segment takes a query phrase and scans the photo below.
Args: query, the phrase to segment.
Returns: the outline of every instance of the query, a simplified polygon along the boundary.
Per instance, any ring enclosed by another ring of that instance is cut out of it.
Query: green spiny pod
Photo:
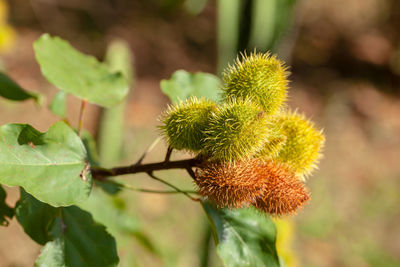
[[[216,108],[216,104],[210,100],[193,98],[186,99],[186,101],[170,107],[164,114],[160,120],[163,124],[160,128],[168,143],[172,148],[180,150],[186,150],[196,152],[202,149],[203,145],[202,140],[204,140],[204,133],[205,129],[208,124],[209,117],[212,111]]]
[[[249,100],[231,100],[219,106],[216,111],[212,113],[208,126],[205,132],[204,147],[205,152],[212,160],[229,161],[252,157],[257,152],[261,149],[270,132],[267,118],[265,113],[260,107]]]
[[[282,131],[286,137],[286,141],[276,158],[278,161],[286,163],[296,174],[302,176],[310,174],[312,170],[316,168],[316,164],[321,157],[320,151],[323,146],[325,139],[322,131],[317,130],[312,122],[308,120],[302,115],[292,112],[294,113],[286,113],[276,118],[276,124],[283,129]]]
[[[226,100],[234,98],[238,98],[242,99],[249,98],[251,99],[262,107],[267,115],[275,114],[279,111],[286,100],[287,94],[288,81],[287,79],[288,73],[287,69],[281,61],[267,53],[266,54],[253,52],[249,55],[242,55],[242,61],[238,58],[233,66],[229,66],[223,73],[224,87],[222,88],[224,97]]]
[[[269,160],[277,156],[285,143],[287,138],[286,137],[283,133],[282,129],[274,122],[276,121],[270,121],[270,123],[271,135],[266,139],[264,144],[262,148],[257,154],[255,157],[259,158],[263,160]]]

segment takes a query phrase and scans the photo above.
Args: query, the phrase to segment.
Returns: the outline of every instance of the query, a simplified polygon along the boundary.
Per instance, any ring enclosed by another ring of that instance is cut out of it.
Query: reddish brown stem
[[[166,157],[165,158],[165,162],[169,162],[170,160],[171,155],[173,150],[173,148],[169,146],[167,150]]]
[[[192,159],[183,160],[175,161],[167,161],[155,163],[143,164],[135,164],[130,166],[116,167],[111,169],[107,169],[99,168],[92,167],[91,172],[93,178],[101,180],[107,177],[112,176],[116,176],[129,174],[142,173],[152,173],[153,171],[175,169],[189,169],[200,165],[200,160],[194,158]]]

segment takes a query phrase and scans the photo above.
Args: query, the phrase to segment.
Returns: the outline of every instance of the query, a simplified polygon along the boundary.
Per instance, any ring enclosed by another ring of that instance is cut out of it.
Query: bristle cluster
[[[179,103],[178,105],[172,106],[166,111],[161,120],[163,124],[160,128],[168,140],[169,145],[174,149],[191,151],[195,152],[200,150],[203,148],[204,132],[208,122],[212,110],[216,108],[216,104],[209,100],[192,97],[183,102]]]
[[[196,183],[199,188],[200,194],[215,202],[218,207],[234,207],[236,208],[248,205],[254,201],[258,195],[262,194],[264,190],[265,184],[264,178],[255,170],[253,161],[241,161],[232,163],[228,162],[210,163],[199,169],[196,173]]]
[[[285,113],[276,118],[276,122],[282,129],[283,134],[286,136],[286,141],[280,150],[278,155],[275,159],[286,164],[297,174],[301,176],[310,174],[312,170],[316,168],[316,164],[321,156],[320,151],[324,144],[325,139],[321,131],[317,130],[312,122],[308,120],[303,116],[294,112],[292,113]]]
[[[304,206],[305,203],[311,198],[309,193],[303,182],[299,181],[295,175],[285,166],[281,164],[276,165],[270,164],[270,174],[269,179],[266,180],[266,189],[263,195],[257,198],[254,204],[256,208],[264,212],[275,215],[282,215],[294,213]]]
[[[284,102],[286,101],[287,95],[288,79],[287,81],[288,71],[281,61],[267,53],[266,54],[253,52],[249,55],[245,54],[242,55],[242,59],[237,58],[236,62],[224,71],[223,78],[225,85],[223,89],[225,99],[228,100],[233,98],[240,99],[250,98],[262,107],[267,114],[273,114],[279,111]]]
[[[275,120],[272,116],[268,121],[270,132],[270,134],[263,144],[262,148],[258,151],[256,157],[261,159],[264,160],[269,160],[277,156],[285,143],[287,138],[284,134],[282,129],[281,126],[275,123]]]
[[[195,180],[201,194],[221,207],[237,208],[253,205],[261,211],[275,215],[291,214],[295,212],[310,199],[310,195],[303,182],[306,175],[316,168],[316,164],[321,156],[320,151],[324,143],[324,137],[321,131],[317,130],[312,122],[295,112],[290,112],[285,105],[287,96],[288,76],[287,67],[273,55],[253,52],[249,55],[245,54],[223,73],[222,102],[216,103],[203,99],[191,98],[169,108],[162,118],[162,132],[171,148],[194,152],[198,161],[202,162],[202,166],[197,168]]]
[[[239,160],[252,157],[258,151],[262,148],[265,141],[271,133],[268,121],[265,114],[261,108],[248,100],[232,100],[220,106],[210,117],[209,124],[205,133],[205,150],[210,156],[212,160],[229,161]]]
[[[253,205],[262,211],[276,215],[289,214],[293,213],[299,208],[303,206],[310,197],[308,192],[303,183],[296,178],[293,172],[283,165],[273,161],[266,162],[256,159],[232,163],[225,162],[215,163],[210,163],[200,168],[196,173],[196,183],[199,189],[199,193],[210,200],[215,202],[218,207],[233,207],[235,208]]]

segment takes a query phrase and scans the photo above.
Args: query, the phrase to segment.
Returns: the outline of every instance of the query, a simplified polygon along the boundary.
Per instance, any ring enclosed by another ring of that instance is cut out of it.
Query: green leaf
[[[56,217],[59,213],[59,210],[51,206],[37,200],[25,191],[26,190],[21,189],[21,194],[20,199],[17,203],[16,208],[16,217],[18,221],[24,229],[25,233],[29,235],[34,241],[42,245],[43,245],[54,238],[51,235],[51,230],[53,226],[53,223]]]
[[[105,107],[111,107],[121,102],[128,92],[128,85],[126,80],[121,73],[112,73],[107,65],[100,63],[95,57],[82,54],[71,46],[68,42],[58,37],[52,37],[48,34],[44,34],[34,43],[34,47],[36,58],[41,68],[42,73],[48,81],[63,91],[74,95],[89,102]]]
[[[66,93],[63,91],[59,91],[54,97],[51,102],[49,106],[49,109],[56,115],[62,118],[66,118],[66,99],[67,93]]]
[[[61,208],[61,218],[54,219],[54,224],[58,225],[59,232],[54,241],[48,242],[41,252],[34,266],[42,267],[44,266],[55,267],[76,267],[109,266],[117,266],[119,261],[117,253],[115,239],[106,231],[105,227],[94,222],[90,214],[74,206]]]
[[[39,132],[29,125],[23,124],[8,124],[0,127],[0,183],[10,186],[20,186],[36,198],[53,206],[65,206],[74,204],[86,199],[90,192],[91,188],[91,175],[87,169],[86,156],[86,151],[81,140],[74,131],[63,122],[58,122],[49,128],[48,132],[44,133]]]
[[[109,183],[108,181],[103,181],[95,180],[95,186],[97,186],[102,189],[102,190],[108,194],[113,195],[114,195],[120,192],[122,189],[121,187],[113,183]]]
[[[227,209],[218,209],[210,203],[202,203],[205,210],[211,223],[217,247],[217,252],[227,267],[247,267],[280,266],[278,257],[275,246],[276,236],[276,229],[274,223],[266,216],[252,208],[231,210]]]
[[[220,99],[220,95],[219,89],[221,82],[219,78],[212,74],[199,72],[194,74],[195,73],[190,73],[183,70],[178,70],[173,74],[169,80],[162,80],[160,85],[162,92],[168,96],[173,104],[179,103],[180,100],[184,100],[190,96],[203,97],[216,101]]]
[[[59,238],[64,242],[64,262],[54,266],[57,266],[90,267],[93,266],[117,266],[119,259],[117,253],[115,239],[108,233],[103,225],[95,223],[91,215],[75,206],[70,206],[72,207],[62,208],[62,214],[63,232]]]
[[[43,100],[43,96],[40,94],[32,92],[26,91],[22,88],[16,83],[7,76],[4,73],[0,72],[0,96],[1,96],[7,99],[15,101],[22,101],[30,99],[33,99],[40,106]]]
[[[21,200],[18,204],[17,210],[17,217],[24,229],[36,242],[41,241],[40,244],[46,244],[36,262],[36,266],[47,266],[51,267],[66,266],[76,267],[103,266],[117,266],[119,261],[116,249],[116,243],[114,238],[106,231],[105,227],[95,222],[90,214],[75,206],[55,208],[45,203],[39,201],[22,190],[21,195]]]
[[[126,204],[124,200],[114,195],[109,195],[102,190],[96,189],[98,190],[93,190],[90,196],[86,201],[79,204],[81,208],[91,213],[95,221],[106,226],[109,232],[114,236],[118,237],[121,235],[125,237],[134,238],[145,248],[152,253],[156,253],[156,250],[153,244],[147,235],[142,232],[142,228],[137,218],[127,213],[125,209]]]
[[[57,238],[53,241],[49,242],[41,249],[41,253],[35,263],[35,266],[49,267],[66,266],[64,263],[65,262],[64,257],[65,257],[64,252],[64,243],[62,239]]]
[[[8,206],[5,201],[6,197],[6,192],[2,186],[0,184],[0,225],[5,226],[7,226],[9,223],[7,219],[7,218],[11,219],[13,217],[14,213],[14,209]]]

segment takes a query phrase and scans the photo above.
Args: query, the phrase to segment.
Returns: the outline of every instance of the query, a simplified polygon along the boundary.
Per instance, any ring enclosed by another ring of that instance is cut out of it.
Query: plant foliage
[[[67,122],[66,95],[70,94],[82,99],[81,116],[87,101],[110,109],[103,125],[115,125],[122,131],[123,100],[128,92],[128,81],[133,82],[128,60],[129,50],[125,45],[111,48],[107,64],[100,63],[96,58],[82,54],[61,38],[44,34],[34,44],[34,50],[43,75],[60,90],[49,106],[50,110],[64,120],[56,123],[43,133],[28,124],[7,124],[0,126],[0,183],[6,186],[20,186],[20,198],[14,208],[5,203],[6,193],[0,184],[0,224],[6,225],[14,214],[28,236],[43,247],[35,266],[118,266],[117,240],[124,240],[121,236],[132,237],[149,252],[158,255],[158,249],[143,231],[137,218],[128,214],[118,193],[125,188],[150,193],[179,193],[202,204],[212,227],[218,253],[225,265],[230,267],[263,266],[280,266],[275,246],[276,229],[269,216],[295,213],[309,198],[309,193],[301,178],[315,167],[324,141],[323,135],[312,123],[302,116],[286,111],[287,73],[283,63],[269,54],[253,53],[238,60],[225,71],[223,82],[213,74],[201,73],[192,74],[182,70],[175,72],[170,79],[161,81],[161,88],[173,103],[162,116],[160,130],[169,146],[164,162],[142,164],[147,152],[134,164],[124,167],[104,168],[103,164],[111,164],[117,159],[121,149],[121,135],[112,135],[103,129],[102,138],[116,136],[118,144],[113,149],[111,141],[98,157],[96,142],[91,135],[81,129],[82,115],[76,130]],[[125,184],[110,180],[111,176],[146,172],[149,177],[173,189],[166,191],[130,187]],[[186,191],[154,175],[153,171],[184,168],[197,184],[197,191]],[[4,74],[0,73],[0,95],[15,102],[30,99],[40,102],[41,97],[22,88]],[[191,152],[194,158],[175,161],[169,160],[173,149]],[[93,180],[98,187],[92,190]],[[108,158],[105,151],[111,151]],[[197,193],[202,199],[195,197]]]
[[[121,102],[128,92],[128,83],[121,73],[115,73],[111,72],[108,66],[97,61],[95,57],[85,55],[76,50],[67,42],[58,37],[52,37],[48,34],[44,34],[35,42],[34,47],[36,58],[40,66],[42,72],[46,79],[61,90],[74,95],[89,102],[105,107],[111,107]]]
[[[197,72],[199,73],[190,73],[186,71],[182,70],[178,70],[173,74],[169,80],[162,80],[160,84],[162,90],[170,99],[173,104],[176,104],[190,97],[191,96],[200,98],[205,97],[209,99],[214,101],[218,101],[220,97],[218,90],[221,82],[219,78],[211,74],[207,73]]]
[[[17,205],[16,211],[18,220],[23,227],[25,232],[34,240],[40,244],[45,244],[36,262],[36,266],[117,266],[119,260],[117,255],[115,239],[106,231],[105,227],[95,222],[90,214],[75,206],[56,208],[37,200],[26,192],[22,191],[20,200]]]
[[[15,101],[22,101],[30,99],[33,99],[36,103],[40,105],[42,101],[42,97],[40,94],[32,92],[27,91],[22,88],[16,83],[11,79],[5,75],[6,74],[0,72],[0,96],[1,96],[7,99]]]
[[[75,132],[63,122],[58,122],[49,128],[46,133],[42,133],[36,130],[31,126],[26,124],[7,124],[0,127],[0,183],[10,186],[20,186],[40,200],[54,206],[66,206],[74,204],[83,200],[88,197],[91,189],[91,177],[90,173],[86,168],[86,151],[81,140]]]
[[[211,221],[218,253],[227,267],[243,267],[266,266],[272,267],[279,266],[279,261],[275,246],[276,238],[276,230],[273,222],[265,215],[261,214],[254,209],[250,208],[233,210],[225,209],[216,209],[211,203],[203,203],[203,206]]]

